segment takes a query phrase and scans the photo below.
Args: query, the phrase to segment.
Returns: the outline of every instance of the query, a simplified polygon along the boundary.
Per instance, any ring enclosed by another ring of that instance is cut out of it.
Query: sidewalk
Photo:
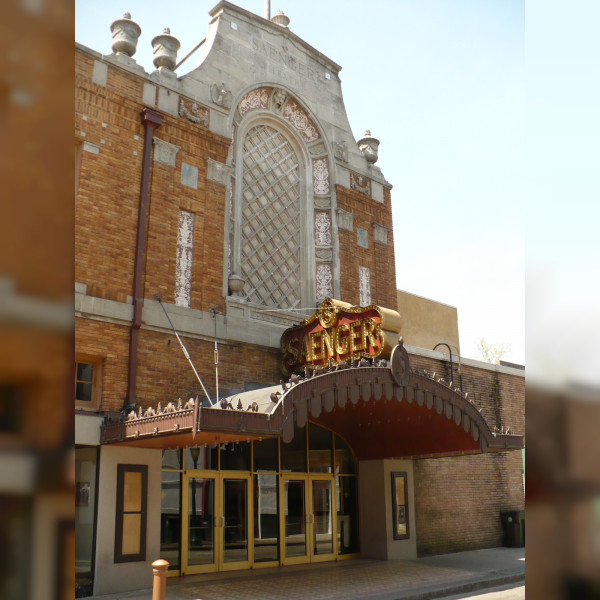
[[[425,600],[512,583],[524,582],[525,570],[525,548],[494,548],[436,556],[414,560],[380,561],[360,559],[318,564],[190,576],[168,580],[166,600],[287,600]],[[110,595],[95,596],[93,600],[151,600],[152,590],[144,590]]]

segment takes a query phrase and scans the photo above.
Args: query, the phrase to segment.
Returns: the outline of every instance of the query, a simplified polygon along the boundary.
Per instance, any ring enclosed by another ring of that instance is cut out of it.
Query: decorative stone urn
[[[153,62],[157,69],[164,68],[173,71],[176,65],[177,52],[180,47],[180,43],[178,39],[170,35],[170,30],[168,27],[163,29],[163,33],[153,38],[151,42],[153,49],[154,57]]]
[[[280,9],[271,19],[271,21],[280,26],[287,29],[290,22],[290,18],[285,15]]]
[[[240,275],[236,274],[231,274],[228,281],[230,295],[239,295],[242,291],[245,285],[245,281]]]
[[[381,141],[371,136],[370,130],[366,130],[363,139],[358,140],[357,144],[363,155],[367,161],[370,166],[375,163],[378,159],[378,147]]]
[[[131,13],[125,12],[122,19],[115,20],[111,25],[111,29],[113,36],[112,49],[115,54],[124,54],[131,57],[135,54],[137,46],[138,39],[141,34],[141,29],[139,25],[131,20]]]

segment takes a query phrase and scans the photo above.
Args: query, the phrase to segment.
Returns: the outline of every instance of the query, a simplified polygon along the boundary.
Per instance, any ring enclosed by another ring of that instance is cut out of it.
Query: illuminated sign
[[[330,361],[337,362],[348,359],[353,356],[372,358],[380,355],[384,347],[384,337],[381,329],[382,315],[379,307],[372,305],[365,307],[356,307],[336,306],[331,299],[326,299],[322,303],[317,312],[298,326],[287,329],[281,337],[282,371],[287,376],[306,367],[313,368],[324,365]]]

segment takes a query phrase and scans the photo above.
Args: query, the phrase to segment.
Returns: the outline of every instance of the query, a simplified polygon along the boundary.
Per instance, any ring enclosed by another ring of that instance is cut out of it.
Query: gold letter
[[[350,324],[350,352],[353,353],[364,349],[364,345],[363,347],[362,342],[359,346],[355,344],[355,340],[361,338],[360,330],[359,332],[355,331],[361,326],[361,321],[356,321]],[[357,337],[357,333],[359,334]]]
[[[375,323],[372,318],[368,318],[363,321],[363,343],[366,349],[367,345],[366,343],[366,339],[367,335],[371,346],[375,351],[377,350],[378,340],[373,334],[375,330]]]
[[[336,328],[335,333],[335,346],[336,352],[340,355],[345,355],[349,351],[348,338],[346,337],[342,338],[342,334],[344,331],[348,331],[348,326],[343,323]]]
[[[310,333],[310,350],[314,361],[319,360],[323,358],[323,350],[322,345],[315,344],[316,341],[319,340],[321,333],[320,331]]]
[[[323,358],[326,359],[332,358],[334,356],[334,352],[332,339],[335,335],[335,330],[329,330],[323,329],[321,339],[322,346],[322,350]],[[325,349],[327,349],[327,356],[325,356]]]

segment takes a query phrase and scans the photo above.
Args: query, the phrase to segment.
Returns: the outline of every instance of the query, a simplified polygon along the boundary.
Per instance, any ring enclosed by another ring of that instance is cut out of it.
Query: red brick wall
[[[393,233],[389,231],[387,246],[373,240],[373,221],[392,230],[391,198],[389,189],[384,188],[384,204],[378,203],[360,192],[342,187],[338,185],[336,189],[337,204],[339,208],[356,215],[353,232],[339,229],[340,264],[342,300],[355,304],[359,304],[359,288],[358,273],[359,265],[370,269],[371,298],[374,303],[397,311],[397,300],[395,270]],[[367,230],[369,239],[369,248],[358,247],[356,228]]]
[[[141,328],[138,345],[137,399],[143,408],[175,400],[179,397],[183,399],[198,395],[202,398],[203,392],[174,335]],[[76,330],[75,343],[78,353],[102,358],[102,403],[99,409],[107,411],[118,411],[122,409],[127,389],[127,371],[129,340],[129,327],[88,319],[76,318]],[[219,384],[221,393],[227,389],[244,389],[244,383],[249,382],[272,386],[281,380],[278,349],[263,349],[246,345],[220,342],[219,347]],[[215,392],[214,342],[182,336],[183,341],[206,389],[212,397]]]
[[[76,52],[76,104],[75,137],[78,142],[87,141],[100,147],[99,155],[81,151],[81,159],[76,210],[75,267],[75,280],[87,284],[88,295],[125,302],[128,295],[132,295],[133,272],[144,137],[141,115],[142,79],[109,65],[106,88],[92,83],[93,58],[81,52]],[[230,142],[200,127],[162,113],[163,123],[155,132],[155,137],[180,147],[175,168],[153,161],[148,201],[149,211],[145,273],[144,296],[152,299],[157,292],[167,302],[174,303],[174,295],[178,217],[180,208],[193,212],[195,216],[191,307],[207,311],[214,306],[220,311],[224,310],[222,287],[223,275],[223,244],[225,187],[206,181],[206,157],[225,163]],[[198,189],[183,186],[180,182],[182,161],[198,168]]]

